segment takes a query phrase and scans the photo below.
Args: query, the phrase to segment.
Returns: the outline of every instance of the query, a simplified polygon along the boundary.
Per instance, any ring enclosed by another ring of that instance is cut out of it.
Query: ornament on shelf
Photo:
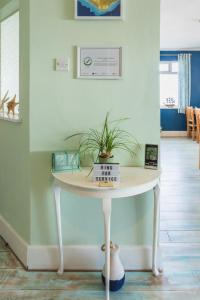
[[[4,110],[4,105],[9,99],[8,95],[9,91],[8,90],[1,101],[0,99],[0,112]]]
[[[173,97],[169,97],[165,99],[165,105],[168,107],[173,106],[171,107],[175,106],[175,99]]]
[[[121,289],[124,284],[125,280],[125,273],[124,268],[121,262],[119,255],[120,250],[118,245],[114,244],[111,241],[110,246],[110,291],[115,292]],[[102,273],[102,280],[105,286],[105,265],[104,265]],[[101,248],[101,250],[105,252],[105,243]]]
[[[13,114],[14,117],[15,113],[15,107],[20,103],[16,102],[16,95],[15,95],[12,100],[7,103],[8,113],[9,116],[10,112],[14,113]]]

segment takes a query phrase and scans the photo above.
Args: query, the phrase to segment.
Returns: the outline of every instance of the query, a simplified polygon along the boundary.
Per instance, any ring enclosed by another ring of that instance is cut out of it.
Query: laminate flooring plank
[[[63,291],[10,291],[6,293],[1,291],[0,292],[0,300],[33,300],[37,299],[38,300],[105,300],[105,293],[101,292],[102,293],[75,293],[72,291],[71,293]],[[194,290],[192,291],[181,291],[167,292],[169,291],[163,292],[145,292],[141,291],[128,293],[123,293],[123,291],[116,293],[111,293],[110,299],[113,300],[189,300],[187,299],[196,300],[200,299],[200,290]]]
[[[160,231],[160,243],[170,243],[171,242],[170,237],[168,233],[168,231]]]
[[[175,243],[200,243],[200,231],[167,231],[167,236],[168,234],[170,242]],[[166,234],[166,231],[164,231],[165,232]]]
[[[200,213],[196,212],[175,212],[173,211],[169,213],[170,212],[165,212],[161,211],[160,218],[161,216],[161,221],[164,220],[185,220],[183,221],[187,222],[187,220],[198,220],[196,221],[200,220]]]
[[[15,255],[10,252],[0,252],[0,270],[3,269],[20,269],[24,268],[22,266],[15,256]]]
[[[9,250],[4,240],[0,237],[0,252],[6,252],[4,251],[8,252]]]
[[[200,213],[200,202],[198,201],[184,203],[182,202],[178,202],[174,203],[170,201],[171,202],[164,203],[163,201],[161,204],[161,211],[164,212],[177,212],[175,211],[182,212],[193,212]]]
[[[169,273],[173,273],[176,270],[178,270],[178,272],[195,272],[200,271],[200,256],[187,256],[181,255],[183,256],[166,256],[163,263],[164,268],[165,272]]]
[[[104,291],[103,285],[101,279],[101,272],[66,272],[62,275],[58,275],[57,272],[30,272],[23,270],[11,270],[7,269],[5,270],[0,270],[0,289],[11,290],[55,290],[78,291]]]
[[[191,219],[191,220],[189,219],[188,218],[186,223],[185,219],[181,220],[176,220],[178,219],[172,220],[170,220],[170,216],[169,214],[169,219],[161,220],[160,225],[160,230],[163,231],[173,231],[171,230],[178,231],[176,230],[181,231],[200,231],[200,219],[194,219],[196,220]]]
[[[173,244],[169,243],[171,244],[165,244],[161,245],[162,253],[165,259],[168,256],[172,257],[173,256],[185,256],[183,257],[190,256],[195,256],[199,257],[200,255],[200,245],[198,244],[187,243],[183,244],[179,244],[175,243]]]
[[[186,194],[182,195],[184,194],[180,195],[182,194],[176,195],[167,195],[163,193],[161,193],[161,204],[163,204],[163,203],[167,205],[167,203],[174,203],[178,202],[187,203],[187,202],[191,203],[196,202],[196,203],[200,202],[200,195],[198,193],[194,195],[193,193],[192,197],[189,193],[189,195]]]
[[[166,170],[166,168],[164,169],[162,169],[161,178],[161,182],[162,184],[166,184],[168,183],[174,185],[175,181],[178,182],[184,182],[188,183],[188,179],[191,180],[198,181],[199,179],[200,170],[196,168],[197,169],[190,168],[189,170],[188,168],[183,171],[184,172],[179,172],[177,177],[177,172],[174,170]]]
[[[175,195],[180,193],[181,191],[184,195],[185,192],[189,194],[192,199],[193,193],[194,195],[200,191],[200,182],[195,183],[197,184],[186,185],[183,183],[180,182],[175,186],[170,185],[172,186],[166,184],[166,186],[163,185],[161,188],[161,194],[171,195]]]
[[[0,272],[0,290],[46,290],[50,291],[59,290],[67,291],[100,292],[104,290],[101,280],[101,273],[64,273],[62,276],[52,272],[27,272],[20,270],[4,270]],[[192,272],[183,273],[167,273],[162,276],[156,277],[150,272],[126,272],[126,281],[123,290],[124,292],[145,291],[171,291],[196,289],[200,289],[200,282],[198,277],[194,276]]]
[[[34,290],[36,291],[30,291],[24,290],[26,291],[7,291],[9,292],[0,291],[0,299],[3,300],[55,300],[101,300],[105,299],[105,295],[103,292],[99,293],[89,292],[91,293],[85,292],[78,292],[70,291],[72,292],[62,291],[40,291]]]
[[[199,198],[200,192],[200,188],[198,187],[197,189],[193,189],[192,194],[188,192],[190,191],[186,188],[181,189],[181,188],[172,189],[168,189],[164,190],[164,189],[162,190],[161,188],[161,200],[163,195],[165,198],[174,197],[181,197],[182,195],[183,199],[186,194],[189,195],[190,199],[194,197],[192,196],[196,197],[197,201]]]

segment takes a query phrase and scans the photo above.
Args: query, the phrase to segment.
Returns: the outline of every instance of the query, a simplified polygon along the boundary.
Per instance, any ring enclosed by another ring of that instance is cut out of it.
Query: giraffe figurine
[[[0,99],[0,113],[3,109],[4,111],[4,105],[9,99],[8,95],[9,91],[8,90],[1,101]]]
[[[10,112],[14,113],[13,114],[14,117],[15,113],[15,107],[20,103],[16,102],[16,95],[15,95],[12,100],[7,103],[8,113],[9,116]]]

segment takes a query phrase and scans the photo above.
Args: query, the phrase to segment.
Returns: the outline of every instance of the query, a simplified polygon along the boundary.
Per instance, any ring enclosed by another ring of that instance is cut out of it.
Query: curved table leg
[[[159,227],[160,209],[160,198],[159,200],[160,193],[160,189],[159,185],[155,185],[157,186],[154,189],[154,216],[153,235],[153,244],[152,263],[152,270],[154,275],[157,276],[160,274],[160,273],[157,267],[157,255],[159,243]]]
[[[63,251],[62,234],[61,218],[60,201],[60,194],[61,190],[60,187],[56,186],[54,186],[54,195],[56,210],[57,229],[58,234],[59,246],[59,253],[60,263],[58,271],[58,274],[63,274],[64,269],[63,256]]]
[[[103,206],[104,222],[105,240],[105,245],[106,249],[105,254],[105,265],[106,289],[106,300],[109,300],[110,279],[110,228],[111,210],[111,204],[112,200],[109,198],[105,199],[103,199]]]

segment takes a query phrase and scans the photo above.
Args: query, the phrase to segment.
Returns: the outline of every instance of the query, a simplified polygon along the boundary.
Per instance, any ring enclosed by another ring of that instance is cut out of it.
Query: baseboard
[[[28,245],[18,234],[6,221],[1,215],[0,218],[0,234],[5,240],[16,255],[28,270],[57,270],[59,262],[58,251],[58,246],[42,246]],[[104,255],[101,251],[100,246],[92,246],[77,245],[73,246],[63,246],[64,256],[64,262],[65,270],[81,270],[86,271],[101,270],[105,260]],[[128,270],[135,270],[139,271],[144,270],[150,270],[152,263],[152,248],[147,246],[121,246],[120,256],[125,269]],[[161,267],[161,253],[159,253],[158,262]]]
[[[65,246],[63,250],[64,250],[64,262],[65,270],[81,270],[90,271],[101,270],[105,260],[104,256],[100,249],[100,246]],[[125,270],[150,270],[152,263],[152,252],[151,247],[143,246],[121,246],[120,257],[124,266]],[[29,260],[28,268],[31,270],[56,270],[58,267],[58,248],[55,246],[29,246],[28,262]],[[158,261],[161,262],[160,255]],[[161,266],[161,263],[158,264]]]
[[[7,221],[1,216],[0,217],[0,234],[3,238],[8,244],[9,246],[20,260],[26,268],[28,261],[27,262],[28,245],[19,235]]]
[[[161,137],[187,137],[187,131],[161,131]]]

